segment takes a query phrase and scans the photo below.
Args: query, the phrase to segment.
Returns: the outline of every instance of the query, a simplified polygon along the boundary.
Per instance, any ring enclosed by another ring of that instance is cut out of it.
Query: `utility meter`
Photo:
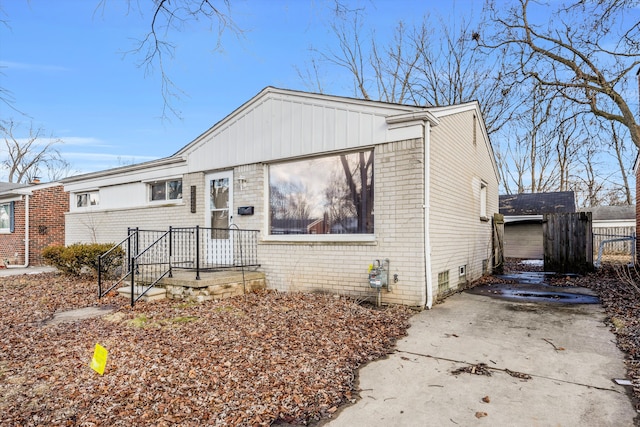
[[[371,288],[375,288],[379,289],[384,287],[388,289],[388,272],[389,260],[385,259],[381,264],[380,260],[375,260],[369,267],[369,283]]]

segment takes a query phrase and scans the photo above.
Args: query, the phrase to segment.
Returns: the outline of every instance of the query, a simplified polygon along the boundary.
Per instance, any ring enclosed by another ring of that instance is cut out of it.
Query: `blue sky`
[[[169,39],[175,46],[175,55],[165,66],[170,77],[183,94],[171,104],[179,111],[181,118],[161,119],[163,103],[160,77],[157,68],[148,72],[137,66],[142,57],[126,53],[148,32],[149,16],[128,8],[127,0],[107,0],[101,5],[99,0],[0,0],[1,17],[6,23],[0,30],[0,87],[10,90],[15,109],[0,104],[0,119],[11,119],[22,124],[20,136],[26,136],[30,125],[65,141],[59,148],[77,174],[171,155],[269,85],[289,89],[308,90],[295,68],[304,69],[311,58],[310,47],[325,49],[335,42],[328,25],[334,4],[334,0],[231,0],[231,16],[244,33],[242,38],[228,32],[221,38],[222,50],[214,51],[218,34],[203,23],[190,25],[181,32],[170,34]],[[474,0],[429,1],[407,0],[362,0],[351,4],[366,7],[366,26],[381,34],[392,31],[400,19],[410,24],[430,12],[454,21],[461,11],[480,14],[482,3]],[[335,76],[325,91],[339,95],[352,95],[349,76]],[[143,6],[150,4],[151,0],[130,0]],[[0,180],[6,179],[0,170]]]

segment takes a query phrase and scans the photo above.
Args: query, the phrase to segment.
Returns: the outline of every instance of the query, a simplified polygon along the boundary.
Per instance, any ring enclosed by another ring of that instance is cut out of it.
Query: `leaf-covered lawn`
[[[398,307],[379,309],[363,307],[344,297],[316,294],[265,292],[220,301],[195,304],[167,301],[139,303],[132,309],[122,297],[110,296],[97,301],[95,281],[66,278],[58,273],[0,278],[0,425],[70,425],[87,426],[176,425],[191,426],[214,425],[269,425],[275,422],[303,424],[331,416],[340,406],[356,398],[356,371],[359,366],[389,353],[398,338],[405,335],[411,311]],[[46,323],[56,312],[97,305],[115,307],[115,312],[109,316],[56,324]],[[109,352],[105,373],[101,377],[89,367],[95,343],[103,345]]]

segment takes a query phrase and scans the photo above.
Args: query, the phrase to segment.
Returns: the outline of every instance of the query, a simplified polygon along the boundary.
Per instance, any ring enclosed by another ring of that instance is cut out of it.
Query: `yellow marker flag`
[[[108,352],[104,347],[96,343],[94,352],[90,367],[99,374],[103,375],[105,368],[107,360]]]

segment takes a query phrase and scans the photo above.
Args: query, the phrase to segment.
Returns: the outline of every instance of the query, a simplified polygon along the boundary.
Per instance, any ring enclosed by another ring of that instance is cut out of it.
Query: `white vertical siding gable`
[[[310,94],[268,88],[224,119],[178,153],[188,156],[189,171],[193,172],[232,167],[239,165],[312,155],[318,153],[349,149],[387,142],[390,136],[385,117],[414,110],[419,107],[405,106]]]

